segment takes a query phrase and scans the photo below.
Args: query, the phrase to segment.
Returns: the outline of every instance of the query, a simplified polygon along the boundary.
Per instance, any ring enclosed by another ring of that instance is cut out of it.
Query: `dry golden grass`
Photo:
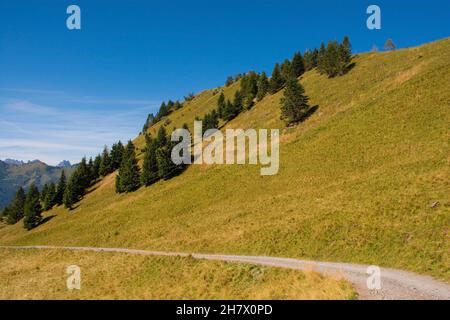
[[[351,285],[346,281],[322,276],[316,273],[232,263],[196,260],[192,258],[144,256],[122,253],[72,252],[57,250],[20,250],[0,249],[2,260],[0,267],[0,299],[303,299],[353,299],[355,295]],[[81,290],[68,290],[66,284],[67,277],[66,270],[69,265],[78,265],[81,269]]]
[[[45,215],[55,217],[32,231],[26,232],[20,224],[0,228],[0,244],[82,245],[112,247],[126,247],[187,252],[202,252],[299,257],[310,259],[375,264],[409,270],[432,275],[450,281],[450,173],[449,169],[450,77],[450,38],[417,48],[385,53],[361,54],[354,59],[356,66],[343,77],[328,79],[314,71],[306,73],[301,80],[313,104],[319,108],[308,120],[294,128],[285,129],[280,148],[280,169],[278,175],[261,178],[258,166],[191,166],[181,175],[168,181],[162,181],[134,193],[118,195],[114,191],[114,174],[97,184],[73,212],[57,207]],[[226,127],[257,128],[284,128],[279,118],[279,99],[282,93],[267,97],[229,123]],[[206,92],[193,101],[196,110],[209,111],[214,105],[213,92]],[[187,106],[178,112],[188,119],[195,119],[194,109]],[[436,201],[440,204],[434,208],[429,205]]]

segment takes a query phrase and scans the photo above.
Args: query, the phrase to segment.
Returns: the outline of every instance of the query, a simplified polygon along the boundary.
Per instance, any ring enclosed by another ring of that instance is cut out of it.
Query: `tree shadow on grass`
[[[55,217],[56,217],[56,215],[52,215],[47,217],[46,217],[40,221],[39,225],[41,225],[49,221]]]

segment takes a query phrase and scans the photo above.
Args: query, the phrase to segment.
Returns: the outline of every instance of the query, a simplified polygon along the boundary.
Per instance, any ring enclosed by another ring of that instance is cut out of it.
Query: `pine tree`
[[[234,107],[233,103],[229,100],[227,100],[224,114],[223,118],[225,121],[229,121],[229,120],[233,119],[234,115]]]
[[[29,189],[26,197],[24,209],[24,226],[28,231],[38,226],[41,221],[41,217],[42,209],[40,202],[40,195],[38,190],[36,186],[32,184]]]
[[[292,72],[295,77],[299,77],[300,76],[305,72],[305,68],[302,56],[300,52],[296,52],[293,57],[292,60],[291,66]]]
[[[62,170],[61,173],[57,188],[56,189],[55,202],[57,205],[61,205],[63,202],[63,198],[66,187],[66,178],[64,170]]]
[[[135,148],[131,140],[127,144],[123,158],[116,181],[116,191],[120,193],[125,192],[132,192],[136,190],[140,187],[140,174],[138,165],[136,157]]]
[[[348,36],[345,36],[342,42],[342,44],[350,53],[350,55],[352,51],[352,47]]]
[[[309,108],[308,101],[308,97],[304,94],[305,92],[303,86],[299,82],[296,77],[293,76],[288,79],[284,93],[284,95],[281,101],[281,119],[285,121],[287,125],[298,122],[302,120],[306,114]]]
[[[97,155],[94,160],[92,168],[92,175],[93,181],[97,180],[100,176],[100,174],[99,172],[102,159],[101,155]]]
[[[111,163],[113,170],[117,170],[120,166],[122,161],[122,159],[125,149],[121,141],[116,142],[118,143],[113,144],[111,151]]]
[[[166,130],[164,126],[161,126],[158,131],[156,141],[158,147],[162,147],[167,145],[168,143],[167,131]]]
[[[339,57],[340,57],[339,48],[340,47],[337,41],[329,41],[328,45],[326,49],[325,62],[325,73],[330,77],[334,77],[340,74],[342,66]]]
[[[75,171],[78,173],[74,176],[78,178],[77,182],[79,189],[79,196],[83,195],[85,190],[89,187],[91,183],[91,179],[90,178],[91,174],[89,169],[87,165],[86,159],[87,158],[83,157],[80,163],[77,167]]]
[[[159,147],[156,151],[156,158],[158,169],[158,176],[163,179],[166,180],[176,175],[183,170],[184,166],[183,164],[177,165],[172,161],[171,156],[172,147],[175,146],[173,142],[169,141],[168,145],[163,147]]]
[[[223,92],[223,90],[219,96],[218,100],[217,105],[218,114],[220,118],[223,118],[225,110],[226,105],[225,96]]]
[[[396,47],[392,39],[388,39],[385,44],[384,46],[385,50],[389,51],[393,51],[397,48]]]
[[[284,83],[285,83],[287,79],[291,76],[292,72],[291,63],[288,59],[285,59],[285,60],[281,66],[281,73]]]
[[[112,165],[109,151],[107,147],[108,146],[105,146],[102,154],[100,166],[99,168],[99,172],[100,176],[105,176],[112,172]]]
[[[26,199],[26,195],[24,189],[20,186],[18,190],[16,193],[15,197],[12,202],[7,211],[6,220],[7,224],[14,224],[18,222],[19,220],[23,218],[24,214],[24,208]]]
[[[54,183],[50,183],[48,186],[46,195],[43,202],[43,210],[46,211],[52,209],[55,204],[56,192],[56,188]]]
[[[65,191],[63,197],[63,202],[65,207],[71,210],[73,206],[78,200],[78,195],[76,185],[76,180],[75,175],[76,177],[76,172],[74,172],[68,182],[66,186]]]
[[[144,156],[144,160],[142,170],[141,181],[143,185],[148,186],[154,183],[159,180],[158,170],[158,166],[156,154],[157,146],[156,141],[150,136],[146,136],[146,146]]]
[[[307,49],[304,54],[303,59],[305,70],[306,71],[312,70],[314,67],[314,59],[313,54],[311,50]]]
[[[48,185],[49,184],[45,183],[40,193],[40,201],[43,202],[44,202],[48,191]]]
[[[269,81],[265,72],[262,72],[258,79],[257,86],[257,93],[256,97],[257,101],[260,101],[265,97],[268,92],[269,88]]]
[[[319,71],[319,73],[323,74],[326,73],[327,67],[327,51],[324,43],[322,41],[320,49],[318,53],[317,60],[317,67]]]
[[[282,77],[279,64],[277,63],[274,68],[272,75],[269,82],[270,86],[270,93],[273,94],[277,92],[283,87],[284,83],[283,77]]]

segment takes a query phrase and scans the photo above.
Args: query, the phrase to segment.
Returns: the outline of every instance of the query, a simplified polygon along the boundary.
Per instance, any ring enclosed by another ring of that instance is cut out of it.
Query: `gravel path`
[[[277,267],[302,270],[313,270],[320,273],[333,276],[335,275],[343,277],[352,283],[358,294],[358,298],[362,300],[398,299],[431,300],[450,300],[450,285],[436,280],[428,276],[424,276],[409,272],[394,269],[380,268],[381,282],[381,290],[369,290],[366,283],[369,275],[366,273],[369,266],[356,264],[342,263],[320,262],[286,258],[255,256],[228,255],[216,254],[182,253],[121,248],[77,247],[37,246],[0,246],[0,248],[17,249],[57,249],[77,251],[112,252],[118,252],[134,254],[165,256],[180,256],[185,257],[190,256],[197,259],[216,260],[222,261],[246,263]]]

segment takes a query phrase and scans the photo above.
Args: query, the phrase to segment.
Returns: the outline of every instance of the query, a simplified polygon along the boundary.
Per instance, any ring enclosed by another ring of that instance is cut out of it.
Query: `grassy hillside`
[[[449,168],[450,38],[419,47],[386,53],[365,53],[354,58],[355,67],[343,77],[329,79],[311,70],[300,79],[313,105],[318,105],[317,111],[303,123],[294,128],[283,130],[280,149],[280,169],[278,175],[261,177],[258,166],[190,166],[182,175],[126,195],[114,194],[114,174],[97,184],[76,209],[70,212],[62,208],[57,208],[46,214],[55,218],[27,233],[20,224],[0,229],[0,244],[43,244],[109,246],[192,252],[232,253],[297,257],[312,259],[366,263],[405,269],[427,274],[450,281],[450,173]],[[229,123],[226,127],[284,128],[279,118],[279,102],[282,92],[265,99]],[[196,114],[200,116],[215,106],[217,93],[206,91],[180,110],[171,115],[168,128],[187,122],[191,125]],[[227,88],[228,95],[236,88]]]
[[[351,299],[355,296],[350,285],[342,280],[322,277],[316,273],[239,264],[196,260],[192,258],[139,256],[130,254],[115,253],[71,252],[54,250],[50,251],[29,250],[23,251],[0,249],[2,260],[0,267],[0,299],[303,299]],[[75,264],[81,268],[81,290],[68,290],[66,286],[67,276],[66,271],[67,267]]]

